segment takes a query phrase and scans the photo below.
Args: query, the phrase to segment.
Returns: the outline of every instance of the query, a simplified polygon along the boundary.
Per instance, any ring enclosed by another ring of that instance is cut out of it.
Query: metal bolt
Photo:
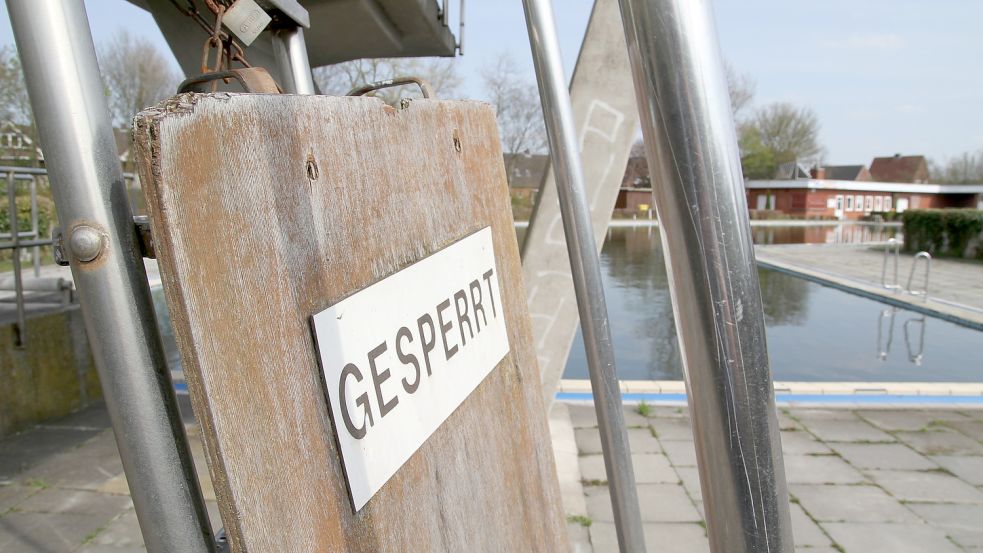
[[[69,247],[73,255],[81,262],[88,262],[97,258],[103,250],[103,238],[100,232],[88,225],[81,225],[73,229],[69,241]]]

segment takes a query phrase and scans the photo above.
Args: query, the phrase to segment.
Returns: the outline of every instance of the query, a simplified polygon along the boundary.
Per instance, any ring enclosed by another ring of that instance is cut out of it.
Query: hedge
[[[935,257],[953,257],[983,259],[983,211],[975,209],[927,209],[925,210],[908,210],[903,213],[904,251],[909,252],[927,251]]]
[[[39,240],[49,238],[52,226],[56,219],[55,210],[52,200],[44,196],[37,196]],[[31,209],[30,196],[18,196],[16,200],[18,233],[23,233],[31,230]],[[10,234],[8,203],[4,200],[0,205],[0,233]]]

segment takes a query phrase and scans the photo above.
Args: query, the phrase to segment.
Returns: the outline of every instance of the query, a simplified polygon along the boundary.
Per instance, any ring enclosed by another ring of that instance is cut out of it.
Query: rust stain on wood
[[[496,125],[492,110],[482,103],[418,100],[400,111],[386,110],[378,99],[264,95],[180,95],[137,117],[135,139],[165,290],[224,523],[235,552],[351,551],[356,552],[566,551],[568,547],[535,356]],[[511,352],[359,513],[352,512],[308,323],[310,315],[487,225],[492,228]]]

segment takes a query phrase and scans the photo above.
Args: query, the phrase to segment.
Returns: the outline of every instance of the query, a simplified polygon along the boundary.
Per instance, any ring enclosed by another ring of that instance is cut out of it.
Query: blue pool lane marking
[[[983,396],[933,395],[868,394],[794,394],[778,393],[775,400],[781,404],[789,403],[836,404],[880,404],[945,405],[964,404],[983,405]],[[687,398],[686,394],[676,393],[623,393],[622,400],[626,402],[685,402]],[[593,395],[588,392],[559,392],[555,395],[557,400],[566,401],[593,401]]]
[[[826,404],[866,404],[871,405],[886,404],[933,405],[983,405],[983,396],[935,395],[868,394],[796,394],[778,393],[775,400],[781,404],[797,403]],[[622,400],[626,402],[686,402],[687,398],[686,394],[676,393],[623,393]],[[558,392],[555,399],[563,401],[593,401],[592,393],[583,392]],[[180,395],[188,395],[187,383],[179,382],[174,384],[175,392]]]

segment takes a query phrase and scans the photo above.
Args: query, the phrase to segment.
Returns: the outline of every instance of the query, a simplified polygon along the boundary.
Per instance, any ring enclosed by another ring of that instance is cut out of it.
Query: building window
[[[854,203],[856,212],[857,211],[862,211],[863,209],[863,196],[861,195],[856,195],[855,198],[855,203]]]
[[[865,212],[871,212],[873,209],[873,196],[865,196]]]
[[[845,199],[845,210],[849,212],[849,211],[853,211],[853,199],[854,199],[852,195],[847,195]]]
[[[877,196],[874,200],[874,211],[881,212],[883,209],[883,199],[881,196]]]
[[[891,196],[884,196],[883,199],[883,211],[888,212],[892,210],[892,200]]]

